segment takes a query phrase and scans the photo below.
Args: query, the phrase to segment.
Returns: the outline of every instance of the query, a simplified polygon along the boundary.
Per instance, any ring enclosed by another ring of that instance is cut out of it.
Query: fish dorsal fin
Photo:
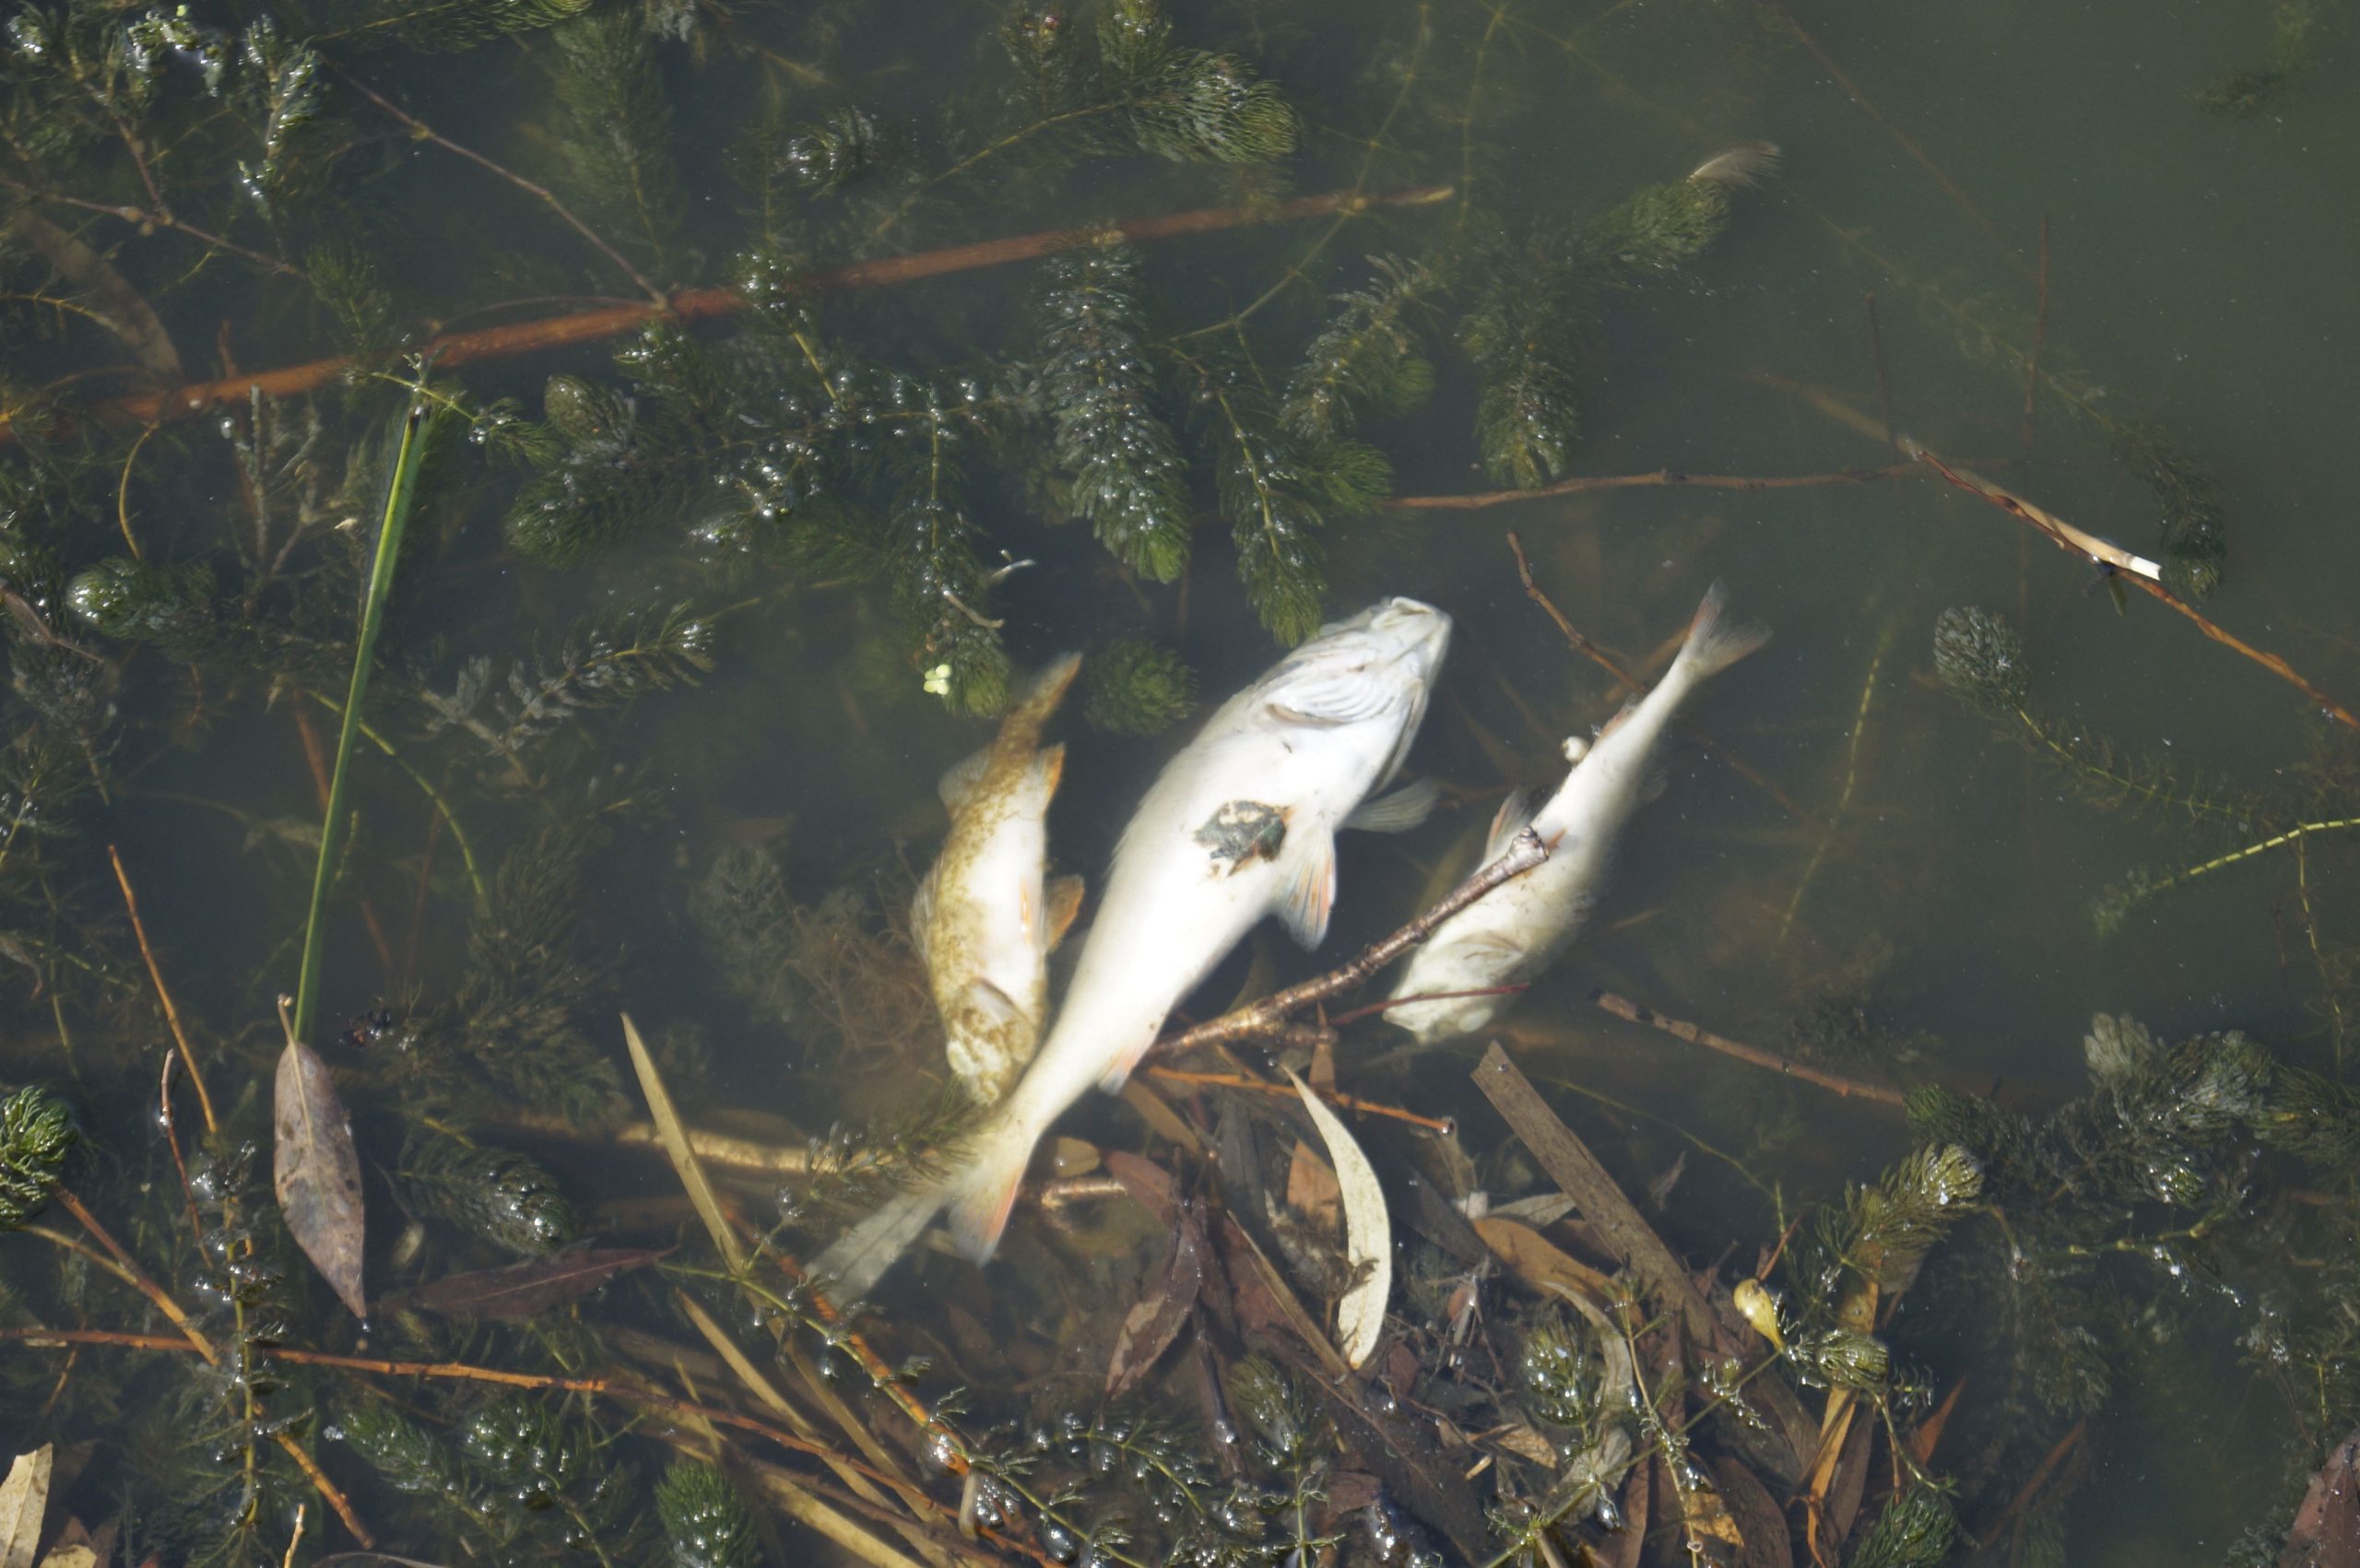
[[[938,796],[947,809],[956,814],[974,792],[990,765],[992,752],[987,746],[955,763],[941,775],[938,787]]]
[[[1513,838],[1532,821],[1534,811],[1531,795],[1522,789],[1511,792],[1499,807],[1491,824],[1483,857],[1487,863],[1500,855]]]
[[[1064,876],[1050,879],[1046,889],[1046,909],[1045,949],[1054,950],[1063,940],[1077,918],[1083,902],[1085,890],[1082,878],[1078,876]]]
[[[1338,726],[1375,718],[1391,709],[1399,698],[1395,683],[1375,678],[1365,665],[1356,663],[1345,666],[1306,669],[1286,681],[1268,696],[1268,707],[1280,717],[1295,722]]]
[[[1335,848],[1332,834],[1321,833],[1315,843],[1306,837],[1303,842],[1290,844],[1290,873],[1276,913],[1298,942],[1306,949],[1316,949],[1325,939],[1332,909],[1336,882]]]
[[[1432,779],[1419,779],[1381,796],[1364,801],[1344,819],[1344,828],[1380,832],[1402,832],[1422,825],[1434,811],[1440,796],[1439,785]]]

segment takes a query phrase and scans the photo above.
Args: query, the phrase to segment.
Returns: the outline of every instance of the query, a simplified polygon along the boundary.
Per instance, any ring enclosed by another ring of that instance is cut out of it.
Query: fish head
[[[1418,600],[1396,596],[1384,599],[1353,616],[1327,625],[1266,677],[1260,695],[1270,713],[1283,721],[1326,727],[1369,725],[1385,733],[1386,753],[1374,781],[1379,786],[1394,775],[1421,724],[1451,636],[1451,617]]]

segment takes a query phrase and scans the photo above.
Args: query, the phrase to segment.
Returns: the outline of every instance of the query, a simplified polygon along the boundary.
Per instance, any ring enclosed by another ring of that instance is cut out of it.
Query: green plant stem
[[[307,1039],[316,1011],[323,916],[336,871],[337,833],[343,817],[347,783],[373,657],[403,536],[415,496],[423,447],[421,438],[427,406],[422,395],[414,395],[406,414],[387,483],[372,566],[362,607],[351,678],[342,716],[304,935],[293,1018],[294,1037]]]
[[[2360,816],[2300,823],[2279,833],[2185,868],[2146,888],[2142,896],[2153,896],[2276,849],[2301,843],[2311,834],[2360,829]]]
[[[489,906],[489,890],[469,841],[453,807],[432,781],[409,761],[377,730],[364,719],[359,723],[358,731],[419,786],[447,827],[458,850],[478,909]],[[341,718],[348,707],[323,693],[312,692],[310,696]]]

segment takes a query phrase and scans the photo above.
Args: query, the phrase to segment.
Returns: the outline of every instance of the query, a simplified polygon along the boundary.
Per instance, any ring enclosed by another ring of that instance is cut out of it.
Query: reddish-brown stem
[[[848,264],[807,275],[801,285],[816,292],[877,288],[1029,260],[1107,241],[1143,242],[1255,224],[1393,207],[1430,206],[1450,197],[1450,186],[1424,186],[1377,194],[1346,191],[1247,206],[1197,209],[1103,225],[1044,230],[927,252]],[[731,314],[748,308],[746,297],[727,289],[678,290],[661,304],[631,304],[456,334],[440,335],[414,347],[442,368],[615,337],[655,320],[686,322]],[[255,393],[273,397],[296,396],[332,383],[353,363],[340,357],[183,386],[170,393],[128,395],[91,406],[83,413],[101,420],[167,421],[188,417],[225,402],[243,402]],[[13,421],[0,421],[0,443],[15,439]]]
[[[1567,494],[1654,487],[1682,487],[1751,491],[1865,483],[1909,475],[1913,466],[1906,462],[1877,467],[1853,468],[1814,474],[1782,476],[1746,476],[1691,473],[1670,469],[1616,475],[1574,477],[1535,489],[1471,493],[1395,497],[1383,503],[1388,508],[1406,510],[1477,510]]]
[[[159,1120],[177,1173],[188,1219],[192,1228],[192,1241],[201,1251],[205,1231],[195,1202],[193,1187],[177,1135],[171,1093],[172,1068],[179,1058],[172,1050],[163,1053],[159,1091]]]
[[[1156,1065],[1145,1068],[1149,1075],[1162,1080],[1186,1084],[1232,1089],[1290,1099],[1297,1097],[1292,1086],[1268,1082],[1247,1075],[1192,1071]],[[1446,1137],[1456,1129],[1453,1119],[1429,1117],[1400,1108],[1333,1091],[1314,1091],[1321,1099],[1346,1110],[1403,1122]]]
[[[1679,1038],[1779,1074],[1809,1082],[1846,1097],[1865,1099],[1899,1107],[1906,1103],[1901,1091],[1828,1073],[1772,1052],[1721,1036],[1692,1023],[1660,1014],[1620,996],[1602,990],[1594,990],[1589,999],[1601,1008],[1631,1021],[1655,1028]]]
[[[210,1098],[176,1008],[146,935],[134,891],[116,847],[110,843],[108,853],[123,895],[137,945],[156,989],[170,1029],[196,1092],[207,1133],[217,1130],[218,1123]]]

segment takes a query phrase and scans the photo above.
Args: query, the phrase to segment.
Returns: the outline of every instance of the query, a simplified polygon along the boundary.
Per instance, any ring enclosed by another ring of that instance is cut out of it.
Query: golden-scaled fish
[[[1521,796],[1511,796],[1495,819],[1483,863],[1498,858],[1528,821],[1552,852],[1545,863],[1498,887],[1443,924],[1411,958],[1392,995],[1397,999],[1506,987],[1536,977],[1578,932],[1606,885],[1620,839],[1633,816],[1658,788],[1656,753],[1677,712],[1704,681],[1762,646],[1770,637],[1766,628],[1724,622],[1725,587],[1717,582],[1705,595],[1675,662],[1651,692],[1622,709],[1587,749],[1569,739],[1566,752],[1575,764],[1557,792],[1534,813]],[[1513,993],[1409,1003],[1389,1008],[1384,1016],[1429,1044],[1482,1031],[1514,1000]]]
[[[1159,1033],[1170,1010],[1267,914],[1276,913],[1307,947],[1324,937],[1335,893],[1335,832],[1342,826],[1408,827],[1431,805],[1432,789],[1417,785],[1363,807],[1398,771],[1422,720],[1450,636],[1449,617],[1417,601],[1392,597],[1316,635],[1220,708],[1148,790],[1117,846],[1103,898],[1051,1032],[1021,1083],[966,1140],[964,1157],[944,1178],[899,1195],[821,1255],[815,1267],[848,1298],[864,1294],[938,1212],[948,1209],[953,1240],[978,1263],[995,1251],[1032,1148],[1056,1119],[1091,1085],[1116,1091]]]
[[[949,1066],[979,1104],[991,1105],[1003,1097],[1033,1055],[1046,1016],[1046,957],[1073,920],[1082,891],[1077,878],[1044,883],[1046,847],[1044,817],[1062,773],[1064,748],[1039,746],[1044,727],[1075,678],[1080,657],[1068,654],[1044,669],[1006,713],[994,742],[945,772],[938,790],[950,817],[950,833],[912,902],[912,932],[946,1031]]]

